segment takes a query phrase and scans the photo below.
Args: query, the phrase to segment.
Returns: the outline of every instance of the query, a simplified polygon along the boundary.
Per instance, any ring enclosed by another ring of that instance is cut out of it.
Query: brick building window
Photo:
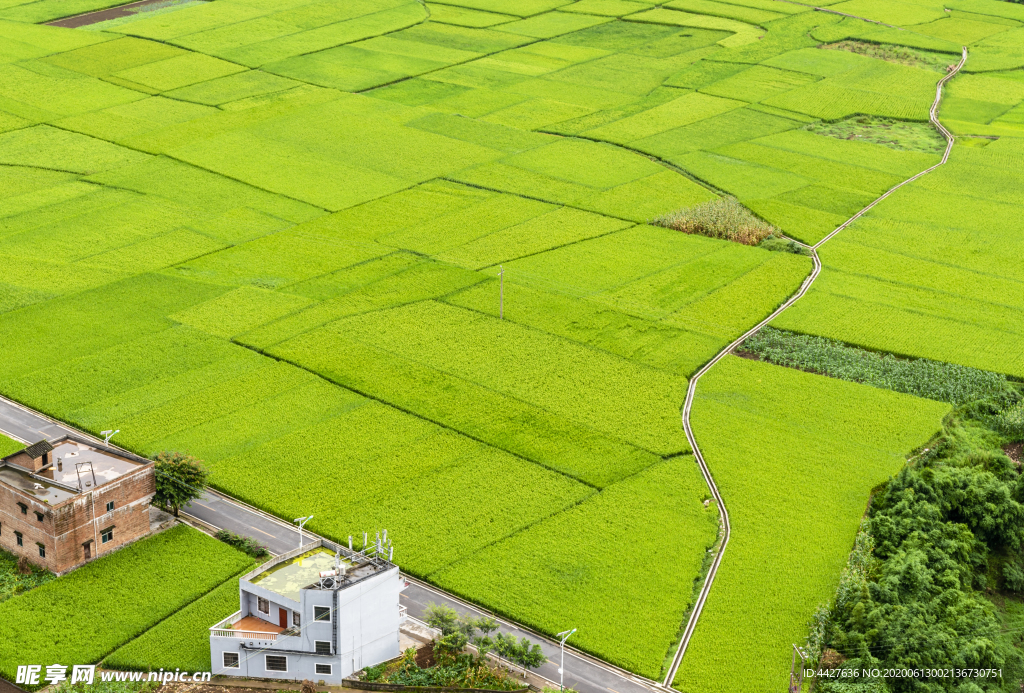
[[[108,501],[106,505],[106,512],[110,512],[114,510],[115,505],[115,501]]]
[[[36,515],[37,521],[41,522],[44,520],[44,516],[42,513],[36,512],[35,515]]]
[[[113,540],[113,533],[114,527],[110,527],[100,532],[101,543],[107,543]]]
[[[90,541],[83,544],[84,559],[88,560],[91,558],[92,550],[92,542]]]
[[[15,532],[17,546],[23,546],[23,537],[22,533],[18,532]]]
[[[20,507],[21,514],[26,515],[27,515],[27,505],[26,505],[22,503],[18,503],[19,509]]]
[[[39,556],[42,558],[46,557],[45,545],[37,542]]]

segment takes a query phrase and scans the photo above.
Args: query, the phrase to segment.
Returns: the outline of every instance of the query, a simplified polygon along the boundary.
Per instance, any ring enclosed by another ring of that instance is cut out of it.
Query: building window
[[[265,669],[269,672],[287,672],[287,657],[282,655],[265,655]]]
[[[15,532],[17,546],[24,546],[23,541],[23,537],[22,533],[18,532]]]
[[[259,612],[269,615],[269,600],[263,597],[257,597],[257,608]]]
[[[92,551],[91,546],[92,541],[90,541],[83,544],[84,558],[87,560],[91,558]]]
[[[115,505],[114,501],[108,501],[106,505],[106,512],[110,512],[114,510]]]
[[[26,515],[27,515],[27,505],[26,505],[22,503],[18,503],[19,509],[20,507],[21,514]]]
[[[314,621],[323,621],[328,622],[331,620],[330,615],[331,611],[329,607],[319,606],[314,606]]]
[[[41,558],[46,558],[45,545],[42,544],[37,542],[39,557]]]
[[[41,522],[44,520],[44,516],[42,513],[36,512],[35,515],[36,515],[37,521]]]
[[[101,543],[107,543],[113,540],[113,526],[102,531],[100,535]]]
[[[330,641],[321,641],[317,640],[314,644],[315,644],[315,653],[319,655],[331,655],[331,645]]]
[[[326,664],[316,663],[315,666],[315,673],[318,675],[332,675],[332,664]]]
[[[297,611],[292,611],[292,621],[294,627],[301,627],[301,614]]]
[[[224,668],[239,668],[239,654],[236,652],[223,652],[223,664]]]

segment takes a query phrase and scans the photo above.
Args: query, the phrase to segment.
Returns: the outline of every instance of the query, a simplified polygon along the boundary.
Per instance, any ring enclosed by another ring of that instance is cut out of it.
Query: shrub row
[[[1005,376],[969,367],[923,359],[903,359],[850,346],[822,337],[798,334],[767,327],[742,343],[742,350],[752,353],[771,363],[823,374],[839,379],[862,383],[935,400],[959,404],[984,398],[1007,390],[1010,386]]]

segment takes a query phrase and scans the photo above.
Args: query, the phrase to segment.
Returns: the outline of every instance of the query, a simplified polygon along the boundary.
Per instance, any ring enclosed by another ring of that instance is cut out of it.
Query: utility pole
[[[499,285],[500,289],[499,298],[499,318],[503,320],[503,265],[500,265],[499,278]]]

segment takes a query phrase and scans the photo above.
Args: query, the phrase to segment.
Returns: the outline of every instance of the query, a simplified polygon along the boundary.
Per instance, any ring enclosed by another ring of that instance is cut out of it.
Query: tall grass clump
[[[744,342],[741,349],[750,352],[771,363],[805,370],[844,380],[867,384],[930,399],[958,404],[982,399],[1008,390],[1012,387],[1003,375],[963,366],[924,359],[901,359],[889,354],[881,354],[850,346],[818,336],[796,334],[767,327]]]
[[[1006,436],[1015,440],[1024,440],[1024,399],[1014,405],[1000,412],[996,419],[996,428]]]
[[[770,237],[781,235],[772,225],[758,218],[734,198],[725,197],[665,215],[654,220],[655,224],[690,234],[696,234],[755,246]]]

